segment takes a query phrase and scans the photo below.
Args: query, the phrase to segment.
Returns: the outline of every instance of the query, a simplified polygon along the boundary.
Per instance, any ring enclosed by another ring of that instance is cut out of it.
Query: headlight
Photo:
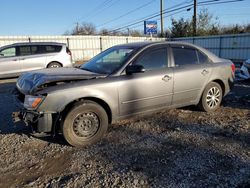
[[[41,105],[41,103],[44,99],[46,97],[42,96],[37,96],[25,95],[24,106],[25,108],[29,109],[33,109],[37,108],[40,103]]]

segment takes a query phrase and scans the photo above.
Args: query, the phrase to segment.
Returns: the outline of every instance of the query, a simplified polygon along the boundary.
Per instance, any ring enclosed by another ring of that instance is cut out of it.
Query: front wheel
[[[73,146],[79,147],[83,147],[89,145],[91,145],[99,141],[103,136],[106,132],[108,127],[108,117],[106,112],[101,106],[94,102],[90,101],[85,101],[83,102],[78,104],[74,106],[70,112],[67,115],[63,124],[63,133],[64,137],[69,144]]]
[[[206,86],[206,87],[203,93],[199,103],[198,106],[202,111],[210,112],[214,111],[218,109],[220,105],[222,100],[223,94],[221,87],[218,83],[212,82]]]

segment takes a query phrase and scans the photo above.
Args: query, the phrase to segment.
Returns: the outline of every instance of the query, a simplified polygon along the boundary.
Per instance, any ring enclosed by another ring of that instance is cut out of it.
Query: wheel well
[[[213,82],[214,82],[220,85],[222,89],[223,95],[224,97],[225,91],[225,85],[222,80],[217,79],[212,81]]]
[[[62,68],[63,66],[63,64],[57,61],[53,61],[47,64],[47,68],[48,68],[50,64],[55,63],[57,63],[61,65]]]
[[[106,112],[108,116],[108,120],[110,124],[112,121],[112,114],[111,110],[109,106],[106,102],[101,99],[93,97],[84,97],[86,98],[81,98],[73,101],[67,105],[65,107],[63,111],[61,112],[62,116],[66,116],[70,110],[74,105],[75,103],[84,101],[85,100],[96,102],[98,104],[103,107]]]

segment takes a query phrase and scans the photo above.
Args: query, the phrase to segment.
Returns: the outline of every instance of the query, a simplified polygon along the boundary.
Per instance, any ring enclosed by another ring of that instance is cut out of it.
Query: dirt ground
[[[66,144],[61,136],[42,138],[37,138],[30,135],[27,127],[22,124],[14,125],[11,120],[11,112],[17,110],[11,96],[11,91],[15,84],[15,79],[10,80],[0,80],[0,175],[0,187],[102,187],[219,187],[250,187],[250,82],[237,82],[234,89],[224,100],[222,106],[219,110],[213,113],[206,113],[198,111],[194,107],[163,111],[146,117],[136,118],[120,122],[110,126],[105,138],[99,143],[93,146],[83,149],[74,148]]]

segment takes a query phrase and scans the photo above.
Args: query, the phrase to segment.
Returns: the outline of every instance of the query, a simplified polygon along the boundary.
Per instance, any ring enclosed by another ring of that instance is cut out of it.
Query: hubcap
[[[73,122],[73,130],[76,135],[80,137],[89,138],[96,134],[97,130],[98,131],[100,124],[98,117],[95,113],[89,112],[85,113],[82,113],[76,116],[76,117]]]
[[[206,100],[207,105],[211,108],[214,108],[219,104],[220,100],[220,94],[221,96],[220,91],[217,87],[213,87],[208,91],[207,95]]]
[[[52,65],[49,67],[54,68],[59,68],[61,66],[57,65]]]

